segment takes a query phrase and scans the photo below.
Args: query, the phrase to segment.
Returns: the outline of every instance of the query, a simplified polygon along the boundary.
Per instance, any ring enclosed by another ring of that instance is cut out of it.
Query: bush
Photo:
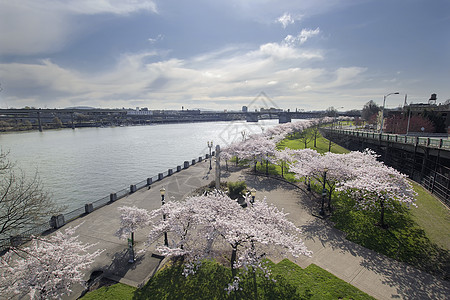
[[[231,199],[235,199],[234,200],[244,196],[246,191],[246,183],[243,181],[239,181],[235,182],[228,182],[227,187],[228,185],[228,194]]]

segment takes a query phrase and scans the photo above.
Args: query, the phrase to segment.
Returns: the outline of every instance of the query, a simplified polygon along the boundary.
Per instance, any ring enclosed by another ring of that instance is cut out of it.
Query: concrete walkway
[[[289,213],[289,219],[303,230],[303,238],[309,250],[313,251],[312,257],[288,258],[304,268],[313,263],[378,299],[446,299],[450,293],[450,282],[440,280],[430,275],[376,253],[346,240],[343,233],[330,227],[327,222],[314,216],[316,210],[308,193],[281,181],[253,175],[244,170],[230,168],[230,172],[225,172],[222,177],[224,181],[245,180],[249,188],[254,188],[258,191],[256,199],[267,197],[268,201]],[[98,244],[94,247],[105,250],[86,274],[90,274],[93,270],[102,270],[105,277],[137,287],[145,284],[154,273],[161,263],[161,258],[153,255],[154,246],[149,248],[144,253],[138,254],[135,264],[128,264],[127,242],[117,238],[113,235],[119,227],[119,215],[117,208],[124,205],[135,206],[151,210],[157,208],[161,205],[159,190],[165,186],[167,199],[181,200],[197,188],[209,184],[214,178],[214,169],[209,172],[209,163],[205,161],[173,175],[153,184],[149,190],[143,189],[73,222],[65,226],[73,226],[81,224],[77,232],[81,241]],[[146,231],[142,230],[135,233],[137,251],[145,248]],[[82,288],[77,286],[69,299],[75,299],[80,295]],[[277,263],[282,257],[269,257]]]

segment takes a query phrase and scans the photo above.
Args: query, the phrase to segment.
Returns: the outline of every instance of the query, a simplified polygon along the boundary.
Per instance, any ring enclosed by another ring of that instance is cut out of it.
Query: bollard
[[[182,166],[177,166],[177,172],[180,172],[182,168],[180,167]]]
[[[64,215],[61,214],[57,216],[52,216],[50,222],[50,226],[55,229],[57,229],[61,227],[65,224]]]
[[[212,151],[212,154],[210,155],[215,156],[215,151]]]
[[[205,159],[208,159],[209,158],[209,154],[206,154],[205,157]]]
[[[85,213],[87,214],[91,213],[94,209],[93,208],[93,204],[91,203],[87,204],[85,204]]]
[[[110,196],[110,202],[113,202],[117,200],[117,194],[115,193],[111,193]]]
[[[159,173],[158,176],[158,180],[162,180],[164,176],[163,173]]]
[[[173,173],[173,169],[168,169],[168,176],[171,176]]]
[[[188,161],[184,161],[184,169],[187,169],[189,166],[189,162]]]
[[[199,158],[198,158],[199,163],[200,162],[204,159],[200,156]]]
[[[192,165],[195,165],[196,164],[196,160],[194,158],[192,161]]]
[[[136,192],[137,188],[136,189],[136,185],[130,185],[130,194]]]
[[[152,178],[147,178],[147,184],[149,187],[152,183]]]

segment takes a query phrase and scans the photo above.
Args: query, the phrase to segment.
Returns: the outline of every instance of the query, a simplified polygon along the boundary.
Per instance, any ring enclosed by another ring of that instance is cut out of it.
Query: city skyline
[[[250,103],[263,91],[278,106],[286,109],[323,110],[332,106],[341,110],[361,109],[370,99],[382,106],[384,95],[395,91],[401,94],[390,96],[386,103],[386,108],[395,108],[402,104],[407,93],[409,103],[427,102],[432,92],[438,95],[437,103],[442,103],[450,98],[449,71],[450,65],[450,2],[444,0],[428,1],[423,0],[377,1],[366,0],[344,1],[246,1],[117,1],[113,0],[95,1],[43,0],[38,2],[27,0],[16,2],[0,0],[0,108],[29,106],[55,108],[86,106],[103,108],[144,107],[151,109],[176,109],[237,110]]]

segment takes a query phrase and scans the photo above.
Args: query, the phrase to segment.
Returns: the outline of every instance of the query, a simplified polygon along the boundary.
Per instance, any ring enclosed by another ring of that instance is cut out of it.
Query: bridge
[[[248,122],[254,122],[265,119],[278,119],[280,123],[284,123],[291,122],[292,119],[303,119],[316,118],[322,116],[320,112],[300,112],[278,111],[248,112],[234,111],[226,112],[191,110],[166,110],[138,111],[123,109],[33,109],[0,109],[0,128],[10,125],[14,127],[24,126],[28,129],[37,129],[41,131],[45,128],[55,128],[64,127],[68,128],[85,127],[115,126],[126,125],[146,125],[162,123],[203,122],[244,120]]]
[[[392,134],[383,134],[365,131],[322,128],[322,132],[327,139],[350,150],[361,151],[367,148],[374,150],[380,156],[380,160],[407,175],[413,180],[419,183],[442,200],[445,205],[450,206],[450,140],[447,138],[438,138],[418,136],[411,136]]]

